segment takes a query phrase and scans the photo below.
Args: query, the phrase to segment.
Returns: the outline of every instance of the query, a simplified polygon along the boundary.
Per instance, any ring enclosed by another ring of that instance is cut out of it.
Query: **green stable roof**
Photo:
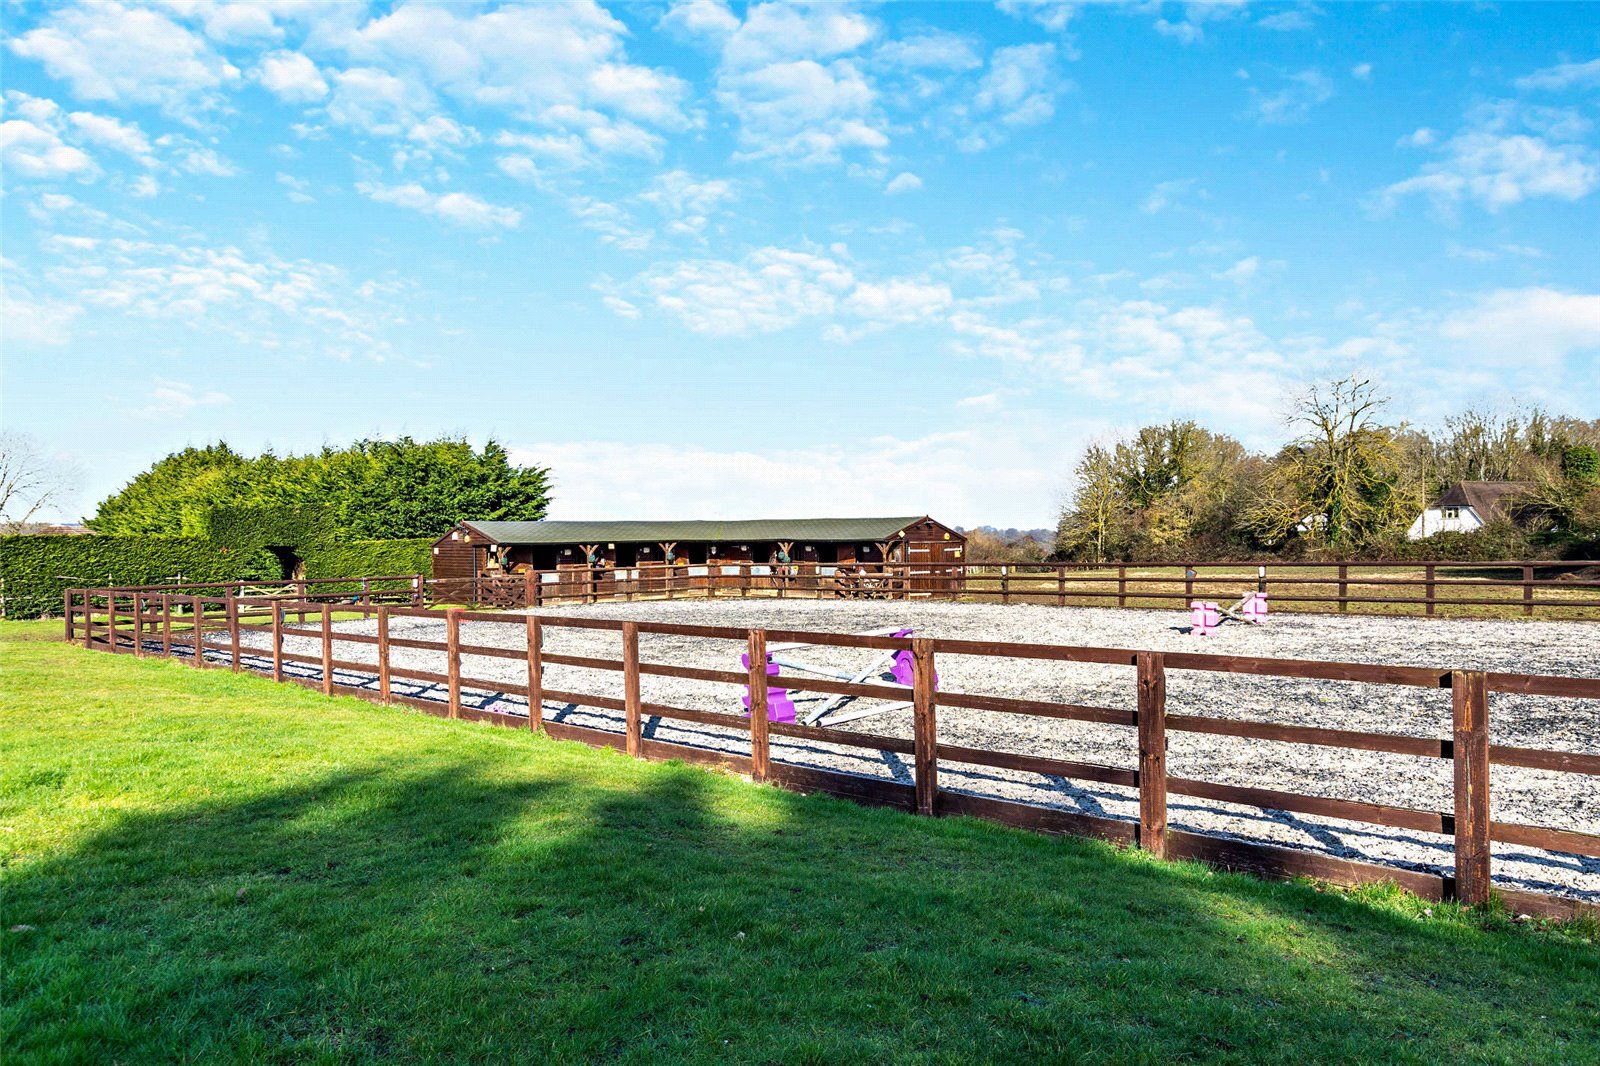
[[[927,517],[922,515],[905,517],[788,519],[719,521],[699,520],[669,521],[605,521],[463,522],[499,545],[564,545],[585,543],[736,542],[766,541],[879,542],[895,539],[903,530]]]

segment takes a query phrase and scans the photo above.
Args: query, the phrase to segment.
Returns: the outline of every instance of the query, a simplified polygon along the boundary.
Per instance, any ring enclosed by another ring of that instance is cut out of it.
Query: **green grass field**
[[[931,820],[780,791],[679,764],[652,764],[513,731],[456,723],[227,673],[61,646],[53,624],[0,625],[0,849],[4,849],[2,1057],[5,1062],[734,1060],[763,1062],[1073,1060],[1600,1062],[1600,953],[1592,928],[1552,927],[1423,903],[1393,891],[1331,892],[1164,864],[1093,842],[1050,838],[966,820]]]

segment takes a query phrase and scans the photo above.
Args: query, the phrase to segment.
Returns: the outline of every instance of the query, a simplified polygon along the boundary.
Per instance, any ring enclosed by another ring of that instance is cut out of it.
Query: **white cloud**
[[[608,295],[602,298],[603,304],[614,313],[621,317],[629,319],[639,319],[641,312],[637,306],[619,297]]]
[[[975,69],[984,65],[977,43],[965,36],[947,31],[932,30],[913,36],[884,42],[873,53],[874,62],[890,67],[906,70],[937,70],[962,71]]]
[[[384,70],[367,67],[356,67],[333,74],[334,87],[327,105],[328,116],[333,122],[377,136],[399,136],[414,124],[417,113],[431,108],[431,102],[425,90]]]
[[[996,113],[1001,121],[1011,125],[1028,125],[1045,121],[1054,114],[1054,99],[1062,87],[1055,68],[1056,49],[1052,43],[1013,46],[997,49],[991,57],[989,67],[979,84],[974,103],[975,111]]]
[[[1380,210],[1390,209],[1410,195],[1423,195],[1444,211],[1467,199],[1493,211],[1536,197],[1574,201],[1585,197],[1600,184],[1600,171],[1592,151],[1583,144],[1561,139],[1576,136],[1586,129],[1586,122],[1575,113],[1540,109],[1519,111],[1499,105],[1477,110],[1469,127],[1437,147],[1442,157],[1423,166],[1415,176],[1390,185],[1379,193],[1373,203]],[[1419,130],[1401,143],[1426,147],[1435,143],[1431,131]],[[1533,132],[1515,132],[1520,125]]]
[[[431,150],[466,147],[477,143],[482,139],[477,131],[469,126],[465,126],[443,115],[434,115],[412,126],[406,135],[408,140]]]
[[[737,195],[734,182],[724,179],[697,179],[690,173],[681,169],[659,174],[637,199],[656,208],[667,220],[667,229],[674,234],[697,234],[707,225],[710,215]]]
[[[1600,294],[1571,293],[1542,287],[1499,290],[1480,297],[1474,305],[1448,317],[1441,324],[1439,333],[1467,355],[1496,363],[1531,364],[1551,366],[1575,354],[1600,351]]]
[[[1189,196],[1195,185],[1194,179],[1178,179],[1157,183],[1142,203],[1142,210],[1148,214],[1156,214],[1179,205]]]
[[[637,280],[636,286],[661,309],[679,318],[692,331],[715,335],[740,336],[781,330],[808,318],[830,315],[856,281],[848,267],[815,253],[768,247],[755,252],[742,262],[722,260],[689,260],[652,269]]]
[[[72,112],[69,118],[72,125],[83,139],[108,147],[132,157],[145,166],[152,167],[157,165],[149,138],[137,124],[84,111]]]
[[[1315,106],[1331,99],[1335,92],[1332,79],[1314,68],[1283,76],[1276,91],[1265,92],[1254,86],[1250,87],[1251,104],[1247,114],[1257,122],[1268,125],[1297,123],[1305,120]]]
[[[1545,68],[1519,79],[1516,83],[1517,87],[1526,90],[1559,90],[1571,88],[1600,86],[1600,58],[1580,63],[1567,63]]]
[[[1314,24],[1310,12],[1304,8],[1292,8],[1278,11],[1258,19],[1256,24],[1263,28],[1277,31],[1288,32],[1310,29]]]
[[[1230,19],[1243,13],[1247,10],[1243,0],[1196,0],[1183,5],[1184,19],[1175,21],[1162,17],[1153,26],[1159,34],[1173,38],[1186,45],[1196,44],[1204,39],[1204,27],[1206,23]]]
[[[287,196],[292,202],[301,203],[307,203],[314,202],[314,198],[307,191],[310,186],[310,182],[290,174],[278,172],[275,179],[277,183],[284,186],[288,189]]]
[[[1349,74],[1355,79],[1361,81],[1370,81],[1374,68],[1373,64],[1369,62],[1363,62],[1352,67]]]
[[[1259,256],[1251,256],[1240,260],[1227,269],[1212,276],[1218,280],[1230,281],[1238,284],[1242,284],[1254,279],[1260,271],[1262,265]]]
[[[520,210],[491,204],[473,195],[457,192],[433,193],[416,183],[394,186],[362,181],[357,186],[358,191],[375,201],[430,214],[466,228],[477,229],[514,228],[520,225],[522,216]]]
[[[132,412],[138,416],[148,418],[183,418],[199,408],[232,404],[232,398],[225,393],[184,382],[157,377],[145,397],[145,402]]]
[[[65,142],[56,132],[19,117],[0,122],[0,161],[8,172],[39,179],[88,178],[96,176],[98,169],[91,157],[80,149]]]
[[[39,26],[11,39],[10,48],[17,55],[40,62],[52,76],[66,82],[78,98],[128,104],[150,104],[180,118],[217,106],[219,89],[239,79],[239,71],[198,35],[156,10],[126,6],[110,1],[55,9]]]
[[[998,411],[1002,406],[1002,398],[997,391],[983,394],[968,396],[957,401],[956,407],[963,409],[990,412]]]
[[[279,51],[264,55],[253,76],[266,89],[281,99],[296,103],[313,103],[328,95],[329,88],[326,80],[313,61],[301,52]]]
[[[999,0],[998,9],[1014,16],[1029,19],[1049,30],[1059,32],[1065,29],[1077,12],[1079,5],[1078,0]]]
[[[923,188],[923,181],[916,175],[909,172],[902,172],[889,181],[885,187],[885,192],[889,195],[896,195],[917,190]]]
[[[950,287],[944,284],[928,283],[905,279],[891,279],[882,283],[859,283],[840,306],[844,311],[878,323],[906,323],[929,320],[950,307],[954,301]]]

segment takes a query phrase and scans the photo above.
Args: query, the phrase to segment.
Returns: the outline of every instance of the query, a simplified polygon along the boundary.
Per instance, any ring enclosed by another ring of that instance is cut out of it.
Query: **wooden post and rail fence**
[[[104,652],[186,657],[196,668],[226,665],[336,693],[415,707],[443,716],[537,730],[646,758],[673,758],[721,767],[794,790],[824,792],[928,815],[970,815],[1047,832],[1101,837],[1172,859],[1191,859],[1271,877],[1307,876],[1345,884],[1392,881],[1427,898],[1485,904],[1491,889],[1491,841],[1600,858],[1600,834],[1493,820],[1490,800],[1493,765],[1600,776],[1600,754],[1495,745],[1489,736],[1492,692],[1578,700],[1600,699],[1600,678],[1590,678],[921,637],[917,638],[430,609],[409,603],[335,603],[287,598],[202,595],[146,587],[71,590],[65,598],[67,640]],[[1176,732],[1449,760],[1454,769],[1452,809],[1431,810],[1174,777],[1167,768],[1168,740]],[[1172,670],[1449,690],[1453,723],[1446,739],[1224,718],[1173,710],[1166,682]],[[1444,875],[1171,829],[1167,812],[1173,795],[1411,830],[1453,838],[1454,872]],[[828,647],[909,652],[913,663],[911,739],[767,719],[768,688],[904,702],[904,687],[765,672],[769,641],[795,641]],[[936,660],[949,655],[1129,666],[1133,708],[1103,707],[936,689]],[[1129,727],[1133,769],[940,742],[938,717],[975,711]],[[939,761],[1104,783],[1137,791],[1136,823],[939,788]],[[772,758],[772,737],[794,738],[911,756],[911,784],[801,766]],[[730,641],[749,655],[748,670],[716,670],[642,659],[640,634]],[[642,698],[643,677],[678,678],[745,689],[751,714],[659,705]],[[748,754],[649,738],[642,728],[647,717],[712,726],[747,740]],[[1600,912],[1600,906],[1560,896],[1500,887],[1499,894],[1514,911],[1565,917]],[[545,649],[549,630],[612,631],[619,637],[617,657],[571,655]],[[544,681],[548,665],[621,674],[621,696],[551,689]],[[621,732],[549,720],[543,710],[548,701],[620,714]],[[391,621],[398,618],[442,620],[443,640],[392,635]],[[463,664],[512,660],[522,681],[471,677]],[[395,648],[437,654],[443,672],[393,663]],[[512,695],[527,699],[527,714],[515,714],[474,705]]]

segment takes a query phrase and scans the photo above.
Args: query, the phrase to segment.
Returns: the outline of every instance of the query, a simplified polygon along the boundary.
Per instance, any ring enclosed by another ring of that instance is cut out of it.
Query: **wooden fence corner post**
[[[83,644],[86,649],[92,649],[92,620],[93,608],[92,604],[93,592],[89,589],[83,589],[83,611],[84,615]]]
[[[1454,671],[1451,676],[1453,720],[1455,891],[1459,901],[1472,907],[1489,902],[1491,879],[1488,699],[1485,674],[1481,671]]]
[[[447,613],[447,639],[446,643],[447,667],[448,718],[455,719],[460,718],[461,694],[460,678],[461,674],[460,625],[462,612],[460,608],[450,608]]]
[[[1164,658],[1160,652],[1137,652],[1137,707],[1139,815],[1138,842],[1140,848],[1159,858],[1166,857],[1167,819],[1166,727]]]
[[[162,656],[170,658],[172,654],[172,614],[171,595],[164,592],[161,596],[162,610]]]
[[[626,750],[628,755],[638,757],[642,754],[640,676],[639,667],[638,622],[626,621],[622,627]]]
[[[204,655],[203,621],[204,605],[203,597],[196,595],[191,598],[192,622],[191,633],[192,663],[197,668],[205,668]]]
[[[916,813],[930,816],[935,813],[938,793],[937,776],[936,681],[933,642],[928,638],[914,638],[912,642],[913,674],[914,748],[914,772]]]
[[[71,588],[64,591],[64,613],[65,641],[70,644],[74,642],[75,635],[74,622],[74,608],[75,592]]]
[[[231,668],[235,673],[241,670],[241,650],[240,627],[237,596],[237,589],[229,588],[226,593],[227,597],[226,606],[230,638],[230,648]]]
[[[751,779],[757,782],[766,782],[770,772],[770,754],[768,708],[768,686],[766,636],[764,630],[749,630],[747,651],[749,664],[748,669],[751,751]]]
[[[1118,607],[1126,607],[1127,603],[1127,567],[1123,564],[1119,564],[1117,568],[1118,572],[1118,590],[1117,603]]]
[[[108,591],[107,598],[107,625],[108,649],[113,653],[118,652],[118,631],[117,594],[113,591]]]
[[[390,663],[389,606],[379,604],[376,615],[377,659],[380,700],[385,704],[392,703]]]
[[[134,619],[133,638],[133,652],[136,658],[142,658],[144,653],[143,648],[144,618],[144,598],[142,592],[134,592],[133,597],[133,615]]]
[[[1522,568],[1522,586],[1523,612],[1525,616],[1532,616],[1534,612],[1534,567],[1529,565]]]
[[[271,640],[272,678],[275,682],[281,682],[283,678],[283,628],[285,612],[280,602],[273,600],[272,605]]]
[[[527,619],[527,680],[529,705],[529,730],[538,732],[542,727],[543,684],[542,679],[542,622],[538,617],[530,615]]]
[[[333,655],[332,604],[324,602],[321,611],[321,641],[322,691],[324,695],[331,695],[333,687]]]

